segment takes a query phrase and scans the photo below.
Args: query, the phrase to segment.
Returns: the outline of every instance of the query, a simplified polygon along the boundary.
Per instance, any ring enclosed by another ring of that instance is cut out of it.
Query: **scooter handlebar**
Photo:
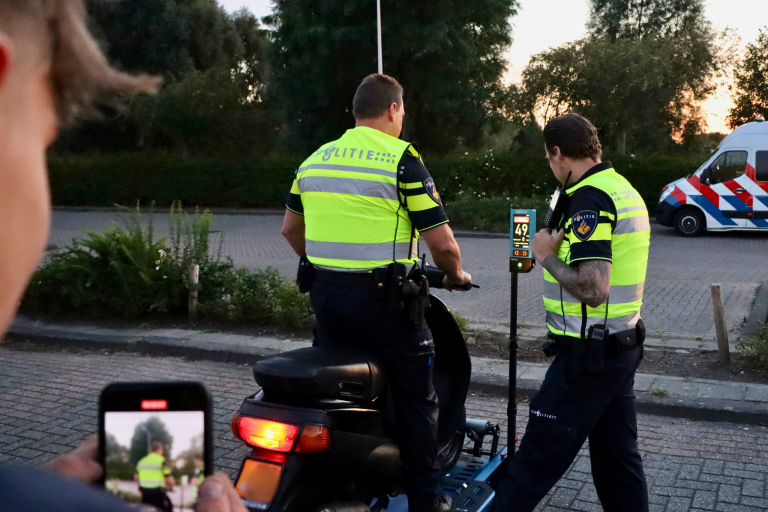
[[[442,270],[436,267],[426,266],[425,270],[428,281],[430,288],[440,289],[444,289],[443,281],[445,274]],[[473,288],[479,288],[479,286],[470,282],[462,287],[458,288],[467,291]]]

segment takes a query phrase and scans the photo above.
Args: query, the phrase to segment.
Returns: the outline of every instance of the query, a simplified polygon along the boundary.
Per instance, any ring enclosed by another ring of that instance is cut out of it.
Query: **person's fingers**
[[[561,229],[556,233],[554,238],[556,243],[559,245],[563,241],[565,236],[565,232],[564,229]]]
[[[194,510],[197,512],[248,512],[234,488],[228,476],[222,473],[217,473],[211,476],[206,477],[200,486],[198,494],[198,500]]]
[[[93,437],[85,441],[80,446],[70,453],[62,455],[48,462],[45,467],[62,475],[83,480],[91,483],[97,481],[101,476],[103,471],[101,465],[97,462],[98,442],[97,438]]]

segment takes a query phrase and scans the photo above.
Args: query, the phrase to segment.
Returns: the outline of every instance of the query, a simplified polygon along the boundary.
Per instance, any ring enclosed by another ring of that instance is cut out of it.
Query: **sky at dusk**
[[[521,9],[518,15],[511,20],[514,28],[514,42],[507,56],[509,64],[505,78],[508,82],[517,82],[530,57],[535,54],[585,36],[585,26],[589,13],[589,0],[520,0]],[[742,46],[757,39],[759,29],[768,24],[768,0],[705,0],[706,16],[718,29],[731,28],[736,30],[742,40]],[[707,113],[708,131],[730,131],[724,126],[728,109],[732,104],[726,87],[721,87],[716,94],[704,103],[704,108]],[[259,18],[270,13],[272,4],[270,0],[218,0],[227,10],[233,11],[245,6]],[[386,0],[382,0],[382,15],[386,16]]]

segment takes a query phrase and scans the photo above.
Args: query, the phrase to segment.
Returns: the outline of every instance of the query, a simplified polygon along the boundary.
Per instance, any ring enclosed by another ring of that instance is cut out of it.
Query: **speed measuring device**
[[[527,273],[533,269],[535,262],[531,248],[531,241],[536,229],[536,210],[530,209],[516,209],[510,211],[510,272]]]

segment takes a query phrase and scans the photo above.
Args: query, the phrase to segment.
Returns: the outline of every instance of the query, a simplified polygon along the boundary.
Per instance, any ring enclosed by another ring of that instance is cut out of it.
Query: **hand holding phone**
[[[200,485],[211,475],[212,461],[212,425],[210,397],[203,385],[198,383],[122,383],[109,385],[102,392],[99,405],[99,453],[104,472],[101,482],[109,492],[133,502],[151,505],[162,512],[189,509],[196,503]]]

